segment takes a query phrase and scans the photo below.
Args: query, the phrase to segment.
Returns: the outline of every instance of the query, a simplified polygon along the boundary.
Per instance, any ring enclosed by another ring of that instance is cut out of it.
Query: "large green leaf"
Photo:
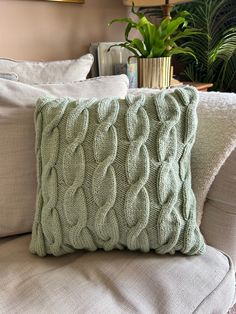
[[[136,38],[134,38],[130,43],[130,45],[134,47],[136,50],[140,52],[142,57],[147,57],[149,53],[148,52],[145,45],[140,39]]]
[[[181,40],[179,39],[190,37],[201,34],[204,35],[206,35],[199,30],[199,29],[192,28],[190,29],[185,29],[177,34],[178,35],[173,36],[172,39],[174,41]]]
[[[185,48],[180,47],[176,47],[172,49],[167,53],[167,56],[171,56],[180,54],[185,55],[189,55],[193,57],[197,62],[197,60],[194,53],[192,49],[187,47]]]
[[[140,55],[138,51],[133,47],[132,46],[130,43],[126,43],[126,42],[124,43],[116,44],[112,45],[108,48],[108,52],[114,47],[119,47],[117,46],[128,49],[130,51],[135,55],[133,56],[140,57]]]
[[[178,17],[178,18],[170,20],[169,21],[168,25],[167,26],[163,31],[162,29],[162,38],[167,38],[175,33],[180,26],[181,25],[183,25],[185,21],[185,18],[181,17]],[[160,28],[162,25],[161,23]],[[167,18],[168,20],[168,17]]]
[[[137,23],[133,20],[130,18],[119,18],[111,20],[108,24],[108,26],[112,25],[112,24],[117,22],[124,23],[129,23],[133,26],[136,27],[137,25]]]

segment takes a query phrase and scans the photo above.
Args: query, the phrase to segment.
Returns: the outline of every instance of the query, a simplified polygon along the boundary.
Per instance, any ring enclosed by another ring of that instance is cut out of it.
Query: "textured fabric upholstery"
[[[22,313],[33,314],[48,313],[52,314],[93,313],[115,313],[120,314],[124,313],[167,314],[225,314],[232,304],[234,297],[235,287],[234,270],[230,260],[224,255],[211,247],[207,247],[207,252],[203,255],[187,257],[182,255],[171,256],[167,255],[162,256],[151,253],[144,254],[136,252],[122,251],[87,253],[83,251],[59,257],[48,256],[44,258],[40,258],[27,252],[31,235],[15,238],[0,239],[0,313]]]
[[[35,118],[37,143],[36,144],[38,179],[38,187],[36,211],[31,246],[32,252],[43,256],[47,254],[60,255],[73,252],[73,249],[87,249],[93,251],[100,247],[107,251],[125,248],[147,252],[151,249],[160,254],[174,254],[177,250],[189,255],[202,254],[205,250],[205,244],[196,222],[196,203],[191,187],[191,174],[190,169],[191,149],[195,139],[197,123],[196,108],[198,101],[198,92],[192,88],[181,88],[174,91],[163,91],[153,96],[129,96],[124,100],[109,98],[98,101],[94,99],[81,100],[50,98],[41,98],[37,104]]]
[[[201,229],[207,242],[211,245],[226,252],[232,259],[236,266],[236,194],[236,151],[235,149],[220,170],[214,181],[208,194],[204,208],[204,212],[201,225]]]

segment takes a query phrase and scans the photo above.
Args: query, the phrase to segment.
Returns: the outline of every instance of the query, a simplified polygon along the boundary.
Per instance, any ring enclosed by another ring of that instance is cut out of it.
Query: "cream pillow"
[[[86,54],[78,59],[72,60],[53,61],[45,62],[23,61],[19,61],[8,59],[0,58],[0,72],[4,73],[9,72],[14,72],[17,76],[19,82],[30,84],[37,84],[60,83],[64,83],[82,80],[85,80],[92,66],[94,59],[91,54]]]
[[[118,76],[104,77],[72,83],[62,84],[39,85],[34,86],[12,81],[0,79],[0,185],[0,237],[27,232],[31,232],[35,205],[36,183],[36,165],[34,149],[35,141],[34,123],[33,119],[36,101],[40,96],[44,96],[48,94],[59,97],[69,96],[75,98],[84,97],[88,98],[95,97],[100,99],[106,96],[124,98],[128,90],[128,78],[124,75]]]

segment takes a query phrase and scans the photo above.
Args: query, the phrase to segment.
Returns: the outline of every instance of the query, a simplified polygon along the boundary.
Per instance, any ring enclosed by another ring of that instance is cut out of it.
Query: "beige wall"
[[[122,0],[86,0],[84,5],[50,2],[35,0],[0,0],[0,56],[10,58],[34,60],[50,60],[71,58],[75,58],[88,51],[89,43],[96,41],[118,41],[123,39],[123,29],[124,25],[114,25],[108,29],[107,24],[112,18],[123,17],[127,14],[127,8],[122,4]]]

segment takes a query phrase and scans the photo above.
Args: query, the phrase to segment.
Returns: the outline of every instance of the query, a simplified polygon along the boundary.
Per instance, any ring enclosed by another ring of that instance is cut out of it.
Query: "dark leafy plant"
[[[119,46],[123,47],[131,51],[135,57],[150,58],[166,57],[178,54],[183,54],[191,56],[191,58],[195,58],[195,55],[192,49],[186,45],[181,47],[177,43],[184,38],[198,34],[199,34],[199,30],[188,26],[188,21],[189,13],[186,11],[178,12],[174,18],[167,17],[161,21],[160,25],[155,25],[146,17],[144,13],[135,10],[133,3],[132,12],[137,20],[130,18],[121,18],[112,20],[109,25],[117,22],[126,23],[127,25],[125,31],[125,42],[120,44],[114,45],[110,47]],[[140,38],[136,37],[130,40],[130,32],[134,29],[140,33]]]
[[[197,63],[186,56],[180,58],[180,60],[185,62],[186,66],[184,71],[184,75],[188,80],[214,83],[214,90],[233,92],[236,92],[236,0],[197,0],[187,5],[177,5],[173,13],[178,15],[178,12],[187,9],[190,11],[192,18],[190,25],[201,29],[202,33],[191,36],[182,41],[181,46],[183,48],[187,47],[192,49],[197,58],[198,62]]]

